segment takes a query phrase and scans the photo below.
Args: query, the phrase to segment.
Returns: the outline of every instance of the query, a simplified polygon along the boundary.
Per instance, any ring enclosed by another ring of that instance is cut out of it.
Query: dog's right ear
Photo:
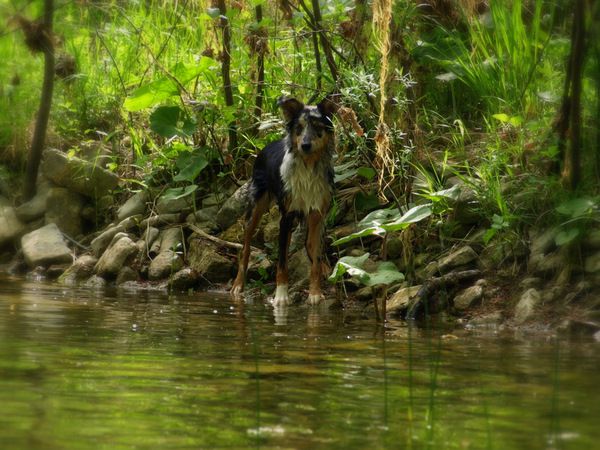
[[[294,98],[281,97],[278,101],[278,104],[282,110],[286,122],[291,122],[294,118],[298,116],[300,112],[304,109],[304,104]]]

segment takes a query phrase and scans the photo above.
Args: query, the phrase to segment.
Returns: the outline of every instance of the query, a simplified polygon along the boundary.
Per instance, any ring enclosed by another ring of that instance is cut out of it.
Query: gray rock
[[[499,312],[495,312],[477,317],[476,317],[469,321],[467,328],[497,328],[501,324],[502,320],[502,314]]]
[[[409,304],[411,299],[416,295],[421,287],[421,285],[415,285],[417,286],[406,287],[399,290],[388,299],[386,305],[386,311],[390,313],[394,312],[398,312],[403,310],[407,308]]]
[[[78,156],[87,161],[105,169],[112,158],[111,149],[104,144],[103,142],[94,140],[87,140],[89,141],[80,142],[78,146],[79,151]]]
[[[0,247],[18,238],[25,230],[25,225],[19,220],[13,207],[6,204],[0,204]]]
[[[220,254],[217,247],[211,242],[194,236],[189,242],[188,257],[189,267],[193,270],[200,276],[210,283],[217,283],[226,282],[231,278],[235,268],[233,261]]]
[[[24,222],[30,222],[45,216],[47,200],[50,187],[46,183],[42,185],[38,185],[36,194],[32,199],[16,208],[15,212],[20,220]]]
[[[449,188],[452,187],[457,186],[457,192],[456,199],[449,202],[453,209],[453,218],[459,223],[465,225],[471,225],[479,222],[481,218],[480,207],[476,193],[473,188],[472,188],[459,177],[455,176],[448,179],[446,184]]]
[[[146,210],[146,204],[149,199],[149,195],[147,191],[141,191],[136,193],[131,197],[118,209],[117,214],[117,219],[121,221],[129,217],[137,215],[143,215]]]
[[[52,223],[32,232],[25,234],[21,240],[21,244],[25,260],[30,269],[40,266],[48,267],[52,264],[71,263],[73,259],[71,251],[65,242],[62,234],[56,225]]]
[[[443,274],[450,272],[452,269],[469,264],[477,260],[478,256],[476,252],[469,246],[464,246],[445,257],[441,259],[438,263],[438,270]]]
[[[542,279],[537,277],[527,277],[529,278],[525,278],[519,283],[519,287],[523,289],[535,288],[539,288],[540,287],[542,283]]]
[[[544,255],[556,249],[555,238],[558,232],[558,228],[552,228],[544,231],[538,230],[531,231],[530,236],[530,260],[536,260],[543,258]]]
[[[102,233],[92,240],[90,245],[92,249],[93,254],[98,257],[106,250],[118,233],[122,233],[131,230],[139,223],[141,216],[137,215],[138,216],[131,216],[124,219],[117,225],[109,225]]]
[[[311,263],[305,250],[303,249],[291,254],[290,256],[288,265],[289,269],[290,284],[299,288],[308,287],[311,265]]]
[[[182,269],[174,274],[169,281],[169,286],[172,290],[181,291],[186,291],[195,287],[198,283],[199,279],[198,274],[194,272],[191,268],[187,267]]]
[[[218,210],[217,205],[212,207],[204,208],[197,211],[189,214],[186,219],[186,222],[195,225],[202,230],[210,234],[218,230],[218,226],[216,222],[216,217]]]
[[[599,273],[600,271],[600,252],[599,252],[587,257],[585,260],[584,268],[586,273]]]
[[[514,319],[517,324],[521,324],[528,320],[533,314],[537,305],[541,302],[541,293],[534,288],[530,288],[523,293],[520,298],[515,308]]]
[[[173,198],[173,197],[164,195],[159,198],[156,205],[156,211],[160,214],[165,214],[180,213],[192,210],[195,206],[195,196],[193,192],[191,194],[180,197]]]
[[[176,226],[176,227],[166,229],[162,232],[159,253],[162,253],[168,250],[172,250],[175,251],[180,248],[183,240],[183,232],[181,227]]]
[[[82,220],[81,215],[84,203],[83,197],[77,193],[66,188],[58,187],[54,187],[49,190],[46,203],[45,220],[46,224],[55,223],[61,231],[71,238],[75,238],[82,234]]]
[[[248,182],[240,187],[232,196],[228,198],[218,212],[216,218],[217,225],[223,230],[227,229],[232,225],[244,214],[249,203],[249,193],[250,183]],[[208,206],[204,204],[203,206]]]
[[[154,215],[146,219],[145,219],[140,222],[140,228],[145,229],[149,227],[157,227],[171,224],[180,222],[181,218],[181,214],[177,213],[167,214]]]
[[[567,262],[564,255],[559,252],[553,252],[555,253],[548,254],[536,260],[530,259],[528,268],[530,272],[532,272],[544,278],[547,278],[552,276],[560,270]]]
[[[166,250],[161,252],[154,258],[150,264],[148,272],[148,278],[151,280],[158,280],[166,278],[183,268],[183,261],[180,255],[171,250]]]
[[[367,286],[360,288],[355,294],[357,299],[363,301],[367,301],[372,300],[376,297],[375,296],[374,290],[372,286]]]
[[[469,308],[482,299],[483,295],[483,287],[480,285],[474,285],[463,290],[458,293],[454,298],[454,308],[460,311],[463,311]]]
[[[95,273],[103,277],[116,277],[123,266],[127,265],[134,258],[138,251],[136,244],[127,236],[122,236],[102,254],[95,267]]]
[[[103,278],[99,276],[95,275],[93,275],[82,285],[86,287],[94,289],[100,289],[104,288],[107,284],[107,281]]]
[[[73,157],[69,157],[61,151],[54,149],[46,149],[44,155],[41,167],[44,174],[48,179],[57,185],[64,187],[90,198],[99,198],[107,194],[118,187],[119,179],[117,175],[80,158]]]
[[[121,285],[128,282],[133,282],[139,279],[138,273],[132,268],[124,265],[118,273],[116,280],[116,285]]]
[[[92,274],[95,266],[98,260],[96,257],[89,255],[83,255],[75,260],[75,261],[58,279],[59,284],[70,286],[75,285],[89,278]]]

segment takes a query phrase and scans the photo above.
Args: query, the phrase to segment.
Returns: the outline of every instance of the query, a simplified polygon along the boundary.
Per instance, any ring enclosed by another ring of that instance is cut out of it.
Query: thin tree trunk
[[[322,26],[322,17],[320,9],[319,0],[311,0],[314,18],[314,23],[316,31],[319,33],[320,41],[322,47],[325,54],[326,61],[329,67],[330,71],[333,80],[337,85],[338,78],[339,78],[336,65],[330,43],[326,36],[325,32]]]
[[[36,184],[39,167],[45,142],[47,128],[52,101],[54,83],[55,67],[55,62],[54,49],[52,43],[53,15],[53,0],[44,0],[44,29],[46,36],[45,43],[43,51],[44,55],[44,74],[40,104],[31,145],[29,157],[27,163],[23,195],[25,201],[29,200],[36,194]]]
[[[231,59],[231,29],[229,20],[226,16],[227,10],[225,0],[218,0],[218,5],[221,16],[221,26],[223,33],[222,70],[222,74],[224,94],[226,106],[230,107],[234,105],[233,92],[230,73]],[[229,150],[231,151],[237,148],[237,133],[235,120],[229,124]]]
[[[581,179],[581,96],[584,56],[585,52],[585,0],[576,0],[575,7],[573,25],[571,60],[570,74],[571,84],[571,92],[569,105],[570,127],[570,144],[567,148],[565,155],[563,174],[563,178],[567,185],[572,189],[576,189]]]
[[[254,115],[256,123],[253,131],[255,135],[257,134],[260,120],[262,115],[264,94],[264,79],[265,75],[264,70],[264,52],[260,46],[257,56],[257,64],[258,68],[257,75],[257,87],[254,111]],[[255,8],[255,12],[257,24],[260,25],[263,17],[262,9],[262,5],[258,4]]]

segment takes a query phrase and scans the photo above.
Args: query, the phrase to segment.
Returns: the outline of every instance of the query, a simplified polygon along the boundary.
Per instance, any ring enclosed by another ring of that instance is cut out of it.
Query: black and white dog
[[[322,244],[324,221],[333,196],[333,172],[332,159],[335,149],[334,129],[332,118],[338,108],[336,101],[338,95],[330,95],[315,106],[308,106],[293,98],[280,98],[279,103],[287,124],[287,136],[266,146],[258,155],[254,165],[250,189],[250,203],[247,213],[243,248],[239,263],[238,272],[231,291],[232,295],[239,295],[243,291],[250,252],[250,242],[264,212],[268,210],[272,201],[276,201],[281,214],[279,236],[279,256],[276,279],[276,290],[273,300],[275,307],[289,304],[288,287],[288,252],[293,225],[297,219],[306,220],[307,224],[306,248],[311,264],[308,304],[318,304],[323,297],[320,284],[321,270]]]

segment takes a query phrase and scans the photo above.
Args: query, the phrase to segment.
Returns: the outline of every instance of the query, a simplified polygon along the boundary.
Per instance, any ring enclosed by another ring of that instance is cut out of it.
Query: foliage
[[[331,282],[340,282],[346,274],[356,279],[362,284],[367,286],[386,285],[405,280],[404,276],[397,268],[393,262],[387,261],[383,261],[378,263],[374,270],[370,271],[365,270],[364,266],[371,254],[367,253],[359,257],[345,256],[339,259],[333,269],[332,273],[328,279]]]

